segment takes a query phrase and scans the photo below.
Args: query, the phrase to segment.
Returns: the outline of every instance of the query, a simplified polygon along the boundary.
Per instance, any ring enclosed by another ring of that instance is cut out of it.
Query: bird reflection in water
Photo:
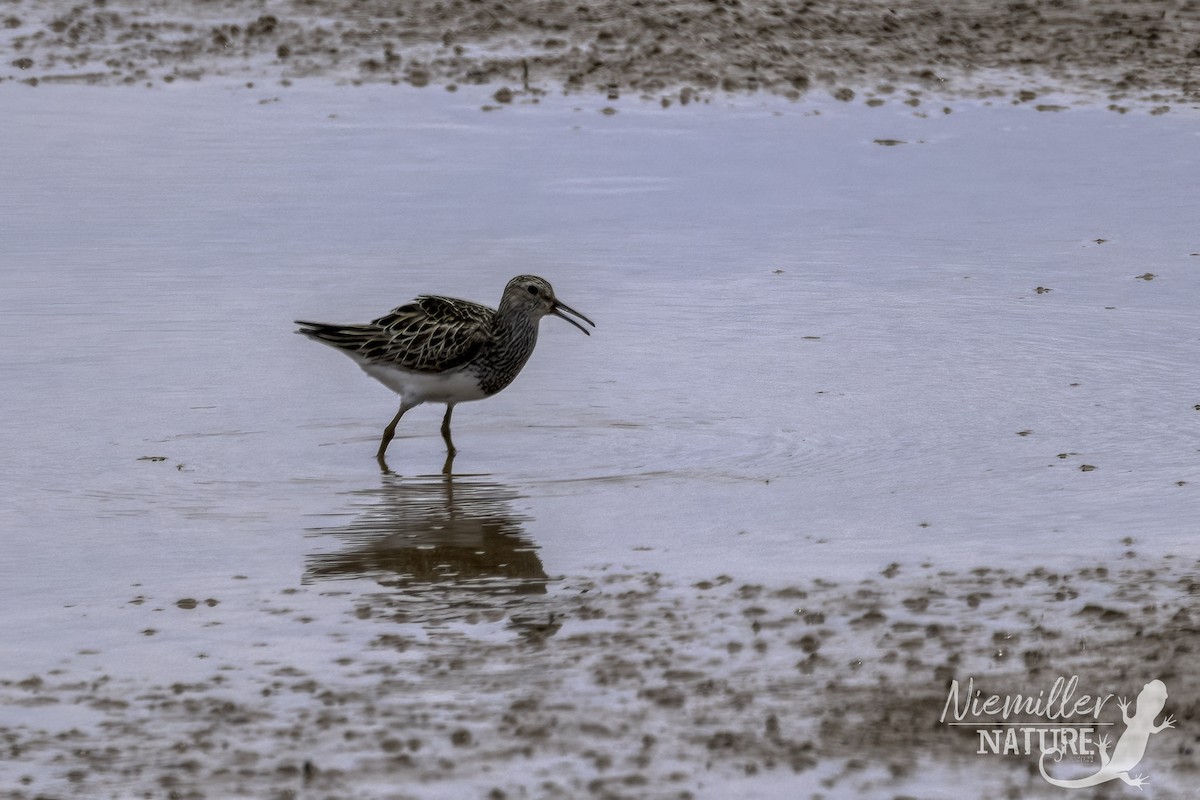
[[[345,525],[309,529],[309,534],[339,548],[307,556],[305,582],[365,578],[388,590],[364,592],[355,600],[358,617],[431,625],[456,621],[479,622],[507,620],[521,635],[543,639],[557,630],[553,614],[543,603],[548,579],[534,545],[522,528],[527,518],[513,512],[511,503],[520,496],[511,488],[474,476],[403,477],[384,473],[380,487],[353,493],[356,518]]]

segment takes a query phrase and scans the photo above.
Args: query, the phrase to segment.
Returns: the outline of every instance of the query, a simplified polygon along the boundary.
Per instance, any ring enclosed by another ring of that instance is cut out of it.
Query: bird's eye
[[[528,286],[528,290],[530,294],[535,296],[539,294],[539,290],[537,286]]]

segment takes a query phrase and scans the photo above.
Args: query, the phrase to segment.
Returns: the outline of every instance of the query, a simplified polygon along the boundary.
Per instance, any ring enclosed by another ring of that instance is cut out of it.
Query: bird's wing
[[[410,303],[401,306],[366,325],[332,325],[298,321],[303,327],[299,332],[309,337],[338,348],[371,363],[388,364],[419,372],[439,372],[455,368],[469,362],[477,353],[490,334],[495,311],[485,306],[456,299],[437,296],[420,296]]]
[[[388,342],[378,357],[384,361],[391,361],[408,369],[436,372],[452,369],[470,361],[490,335],[495,312],[486,306],[452,298],[424,295],[371,323],[380,327]]]

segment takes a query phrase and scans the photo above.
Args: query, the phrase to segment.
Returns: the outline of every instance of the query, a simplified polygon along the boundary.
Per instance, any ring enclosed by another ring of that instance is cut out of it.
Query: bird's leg
[[[441,433],[446,444],[448,455],[453,457],[457,452],[451,438],[450,426],[451,416],[454,405],[453,403],[448,403],[446,412],[441,427]]]
[[[456,449],[453,444],[450,431],[450,423],[453,406],[453,403],[447,403],[447,410],[442,423],[441,430],[442,435],[447,447],[447,455],[443,466],[442,473],[448,476],[451,474],[454,458],[456,453]]]
[[[385,454],[389,444],[394,437],[396,427],[401,418],[410,406],[402,404],[394,418],[385,429],[383,435],[377,454],[377,460],[382,470],[387,472],[388,468],[385,459]]]

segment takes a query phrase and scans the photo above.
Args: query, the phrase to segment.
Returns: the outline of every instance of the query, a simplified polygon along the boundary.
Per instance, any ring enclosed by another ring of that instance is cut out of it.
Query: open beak
[[[595,327],[594,323],[584,315],[561,302],[556,300],[550,313],[565,320],[581,330],[586,334],[590,336],[590,332],[576,321],[562,312],[567,312],[577,317],[593,327]]]

